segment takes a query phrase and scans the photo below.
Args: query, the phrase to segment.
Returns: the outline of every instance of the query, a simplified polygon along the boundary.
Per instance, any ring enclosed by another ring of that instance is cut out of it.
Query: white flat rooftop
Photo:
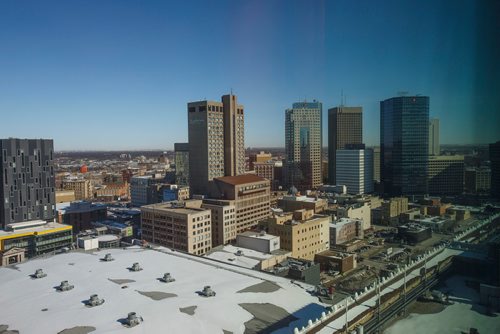
[[[324,308],[305,290],[313,288],[303,283],[295,284],[288,279],[225,264],[160,248],[154,250],[132,247],[127,249],[112,249],[94,253],[72,252],[28,261],[13,267],[0,267],[0,324],[9,326],[9,330],[17,330],[21,333],[51,334],[79,326],[90,326],[95,328],[94,333],[220,333],[227,331],[234,333],[256,332],[291,314],[290,321],[283,321],[281,326],[272,327],[279,333],[292,333],[294,328],[306,325],[308,319],[319,317]],[[133,328],[126,328],[119,321],[127,316],[130,311],[145,319],[143,323]],[[89,308],[83,304],[93,293],[106,300],[103,305]],[[210,285],[217,295],[208,298],[197,295],[205,285]],[[64,292],[57,292],[54,287],[67,279],[74,289]],[[35,280],[29,276],[41,267],[48,276]],[[171,283],[162,283],[158,279],[168,272],[177,280]],[[136,272],[127,270],[136,261],[144,270]],[[99,261],[108,252],[116,260],[109,262]],[[274,321],[260,322],[253,320],[254,313],[258,319],[271,317]],[[250,287],[249,291],[237,292]]]
[[[38,226],[24,228],[13,231],[10,231],[0,230],[0,237],[19,234],[26,233],[41,232],[53,229],[64,227],[68,227],[69,225],[62,224],[54,222],[49,222],[45,224]]]
[[[273,257],[273,255],[260,252],[247,248],[237,247],[230,245],[226,245],[220,250],[216,250],[205,256],[206,257],[227,263],[251,269],[257,265],[263,260]],[[242,251],[242,255],[236,255],[237,251]]]

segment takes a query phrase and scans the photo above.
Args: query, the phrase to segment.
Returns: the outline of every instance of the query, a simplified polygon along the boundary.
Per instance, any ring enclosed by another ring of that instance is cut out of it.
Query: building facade
[[[346,218],[341,218],[334,222],[330,223],[330,247],[348,242],[356,238],[363,239],[364,234],[363,227],[363,221]]]
[[[188,103],[189,161],[189,180],[192,194],[208,194],[209,182],[218,177],[239,175],[245,172],[244,120],[244,106],[237,103],[237,97],[231,94],[222,96],[222,102],[202,101]]]
[[[175,175],[177,184],[185,186],[189,185],[189,143],[174,143],[174,149],[175,153],[174,157],[175,163],[175,170],[176,174]]]
[[[74,234],[77,234],[84,230],[90,229],[93,227],[91,222],[94,222],[106,220],[107,216],[107,208],[105,205],[98,203],[93,203],[85,201],[78,201],[76,202],[71,202],[69,206],[61,207],[58,204],[57,215],[57,221],[60,223],[72,226]]]
[[[362,144],[363,140],[362,127],[362,107],[354,107],[338,106],[328,110],[328,149],[329,183],[333,185],[339,184],[336,180],[336,150],[343,149],[349,144]]]
[[[281,248],[292,252],[292,257],[302,259],[313,260],[315,254],[328,250],[330,246],[329,226],[331,217],[323,215],[315,215],[312,210],[298,210],[293,213],[287,213],[273,216],[268,218],[262,225],[266,228],[268,233],[280,237]]]
[[[489,193],[491,184],[491,169],[487,167],[478,167],[476,168],[467,168],[465,171],[465,192],[475,194],[482,193]]]
[[[267,218],[270,214],[270,181],[255,175],[249,174],[244,175],[223,177],[214,179],[210,193],[212,199],[204,200],[204,203],[215,205],[234,205],[236,212],[236,234],[241,233],[256,226],[258,222]]]
[[[439,119],[435,118],[431,118],[429,122],[429,155],[435,156],[439,156],[440,154],[440,149],[439,128]]]
[[[429,194],[434,195],[456,195],[464,193],[464,156],[429,156],[428,177],[428,186]]]
[[[429,97],[423,96],[398,96],[380,102],[381,152],[381,176],[384,192],[391,195],[412,194],[425,194],[429,191],[427,186],[429,142]]]
[[[491,165],[491,185],[490,188],[492,197],[500,198],[500,141],[498,141],[489,145],[489,153]]]
[[[362,203],[350,204],[337,207],[337,219],[341,219],[345,218],[350,219],[361,221],[363,222],[363,227],[362,225],[363,230],[367,230],[371,228],[371,206],[367,201]]]
[[[53,158],[53,141],[45,139],[10,139],[0,139],[0,176],[2,184],[0,188],[0,230],[9,224],[39,219],[49,221],[55,217],[55,180]]]
[[[286,153],[285,176],[285,183],[287,187],[295,186],[299,190],[315,189],[322,184],[322,103],[315,101],[311,102],[302,102],[294,103],[291,109],[285,110],[285,149]]]
[[[92,184],[90,180],[84,179],[68,179],[62,181],[62,188],[65,190],[73,190],[75,193],[75,200],[87,200],[93,198],[93,193]]]
[[[4,230],[0,230],[0,252],[5,252],[14,248],[19,248],[24,250],[24,257],[29,258],[43,254],[50,253],[65,247],[71,247],[72,241],[72,227],[54,222],[47,222],[43,220],[33,220],[27,222],[11,223],[6,225]]]
[[[374,189],[373,164],[373,149],[338,149],[336,152],[336,184],[347,186],[347,194],[359,194],[372,193]]]
[[[180,205],[169,203],[160,203],[141,207],[141,220],[142,238],[146,241],[155,244],[197,255],[202,255],[209,251],[212,247],[211,234],[211,211],[207,209],[187,207]]]
[[[219,202],[212,203],[209,201],[205,201],[201,206],[202,208],[211,210],[212,234],[212,248],[220,245],[224,245],[236,240],[237,236],[236,211],[236,208],[234,204]]]
[[[376,182],[380,182],[381,178],[380,169],[380,147],[374,147],[373,150],[373,180]]]

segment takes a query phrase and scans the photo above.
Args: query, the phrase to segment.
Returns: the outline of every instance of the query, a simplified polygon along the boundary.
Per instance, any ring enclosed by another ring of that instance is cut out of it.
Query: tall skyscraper
[[[439,119],[435,118],[431,118],[429,122],[429,155],[436,156],[440,155],[440,151],[439,130]]]
[[[285,182],[288,187],[294,186],[300,190],[314,189],[322,183],[321,161],[322,149],[322,103],[315,101],[311,102],[302,102],[294,103],[291,109],[285,110],[285,147],[286,153],[285,176]]]
[[[352,107],[338,106],[328,110],[328,139],[329,183],[333,185],[337,184],[336,177],[336,150],[343,149],[349,144],[361,144],[363,139],[362,136],[362,107]]]
[[[491,165],[491,194],[493,197],[500,198],[500,141],[496,141],[498,142],[489,144],[489,154]]]
[[[4,229],[6,224],[35,220],[52,220],[55,216],[55,182],[53,162],[53,140],[37,139],[16,139],[11,138],[0,140],[1,167],[0,174],[3,185],[0,189],[0,229]]]
[[[429,97],[423,96],[400,96],[385,100],[380,103],[381,166],[381,177],[385,193],[392,195],[409,194],[426,194],[428,190],[427,182],[429,141]]]
[[[237,104],[237,96],[231,94],[222,96],[222,102],[206,101],[201,101],[188,103],[189,173],[189,180],[192,194],[208,194],[208,183],[217,177],[239,175],[245,172],[244,122],[244,106]]]

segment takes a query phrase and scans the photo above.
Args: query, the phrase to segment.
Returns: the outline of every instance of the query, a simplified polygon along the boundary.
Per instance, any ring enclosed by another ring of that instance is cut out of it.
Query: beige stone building
[[[204,201],[204,203],[214,205],[234,205],[236,216],[236,234],[255,227],[261,221],[270,216],[270,181],[252,174],[244,174],[246,175],[231,176],[215,178],[210,193],[212,198]]]
[[[159,245],[197,255],[203,255],[212,248],[211,213],[209,209],[198,208],[166,202],[164,203],[154,204],[141,207],[141,216],[142,238],[146,241]]]
[[[214,247],[227,244],[232,241],[236,239],[237,234],[236,213],[236,208],[234,204],[226,203],[218,203],[210,204],[210,201],[207,201],[201,205],[202,208],[211,210],[212,224],[212,247]]]
[[[371,228],[371,208],[369,203],[365,202],[363,203],[352,204],[337,208],[337,218],[348,218],[357,220],[361,220],[363,223],[363,230],[367,230]]]
[[[303,209],[312,210],[316,213],[320,213],[325,210],[328,206],[328,202],[326,199],[303,196],[291,195],[287,195],[280,199],[278,199],[277,203],[278,207],[282,209],[286,212],[291,212],[297,210]]]
[[[292,257],[310,260],[314,260],[314,255],[329,249],[330,233],[329,229],[331,218],[328,216],[314,214],[313,210],[302,210],[298,210],[292,213],[277,214],[269,218],[260,225],[265,228],[269,233],[280,237],[281,248],[292,252]]]
[[[75,194],[75,199],[78,200],[84,200],[89,199],[93,197],[92,185],[90,180],[82,179],[78,179],[76,180],[63,180],[62,182],[62,186],[64,190],[74,190]]]

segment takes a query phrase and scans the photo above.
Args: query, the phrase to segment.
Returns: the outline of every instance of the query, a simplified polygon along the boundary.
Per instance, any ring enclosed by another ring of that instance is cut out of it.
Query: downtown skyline
[[[497,97],[493,82],[499,68],[493,60],[498,51],[491,29],[494,22],[486,3],[445,1],[416,4],[388,3],[377,5],[367,1],[350,5],[349,1],[315,2],[296,1],[285,7],[285,2],[218,2],[210,7],[200,2],[181,4],[122,2],[78,2],[68,3],[53,1],[38,3],[32,1],[22,5],[16,2],[1,2],[0,7],[0,107],[2,118],[1,137],[54,138],[55,150],[96,150],[173,149],[173,142],[187,142],[187,103],[233,92],[246,107],[245,147],[284,147],[285,111],[292,103],[315,99],[323,103],[324,110],[339,105],[342,91],[346,97],[345,106],[363,106],[364,142],[368,145],[379,145],[379,101],[396,96],[401,91],[430,96],[430,116],[440,119],[441,144],[468,144],[494,142],[498,133]],[[323,112],[323,146],[327,145],[327,114]]]

